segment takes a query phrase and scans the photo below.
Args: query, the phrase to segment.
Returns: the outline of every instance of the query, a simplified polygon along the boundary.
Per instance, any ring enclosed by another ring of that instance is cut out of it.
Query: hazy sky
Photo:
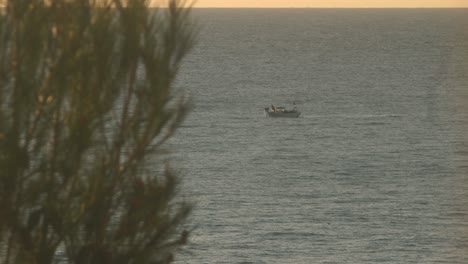
[[[197,0],[195,6],[198,7],[272,7],[330,7],[334,8],[345,7],[357,8],[372,7],[424,7],[428,8],[431,7],[468,7],[468,0]]]

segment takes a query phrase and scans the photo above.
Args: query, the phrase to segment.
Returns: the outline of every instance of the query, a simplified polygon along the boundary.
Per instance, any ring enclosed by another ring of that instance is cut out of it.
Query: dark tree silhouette
[[[177,196],[178,179],[161,156],[166,143],[187,114],[187,99],[173,92],[172,85],[182,59],[192,47],[194,34],[190,19],[190,10],[185,3],[172,1],[164,8],[150,9],[146,0],[10,0],[5,2],[0,18],[0,263],[52,263],[62,261],[70,263],[167,263],[171,261],[176,250],[187,241],[188,232],[184,230],[184,224],[190,211],[190,203]]]

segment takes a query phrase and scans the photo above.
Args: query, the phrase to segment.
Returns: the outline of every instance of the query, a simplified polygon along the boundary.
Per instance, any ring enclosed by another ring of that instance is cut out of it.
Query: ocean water
[[[308,9],[204,9],[193,12],[200,26],[199,41],[180,72],[176,85],[191,95],[194,109],[171,142],[174,149],[174,163],[183,177],[182,194],[196,203],[191,222],[193,229],[190,244],[176,256],[176,263],[440,263],[461,264],[468,261],[468,9],[407,9],[370,10]],[[298,119],[266,118],[262,110],[271,104],[289,106],[295,101],[302,114]]]

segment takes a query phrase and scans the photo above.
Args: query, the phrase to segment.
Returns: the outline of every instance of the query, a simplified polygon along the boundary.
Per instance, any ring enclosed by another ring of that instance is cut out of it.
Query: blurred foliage
[[[178,179],[168,165],[155,158],[183,119],[187,111],[187,100],[173,91],[172,85],[182,59],[191,48],[195,34],[190,19],[190,10],[185,3],[170,1],[166,8],[148,9],[149,1],[138,0],[10,0],[2,10],[0,17],[0,263],[167,263],[172,261],[174,253],[187,241],[188,232],[182,228],[192,207],[177,195]]]

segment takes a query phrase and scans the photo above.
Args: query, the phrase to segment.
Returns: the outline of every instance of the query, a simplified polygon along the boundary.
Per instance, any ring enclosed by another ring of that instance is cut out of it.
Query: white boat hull
[[[265,110],[266,115],[269,117],[277,117],[292,118],[296,118],[300,116],[301,112],[297,111],[279,112]]]

